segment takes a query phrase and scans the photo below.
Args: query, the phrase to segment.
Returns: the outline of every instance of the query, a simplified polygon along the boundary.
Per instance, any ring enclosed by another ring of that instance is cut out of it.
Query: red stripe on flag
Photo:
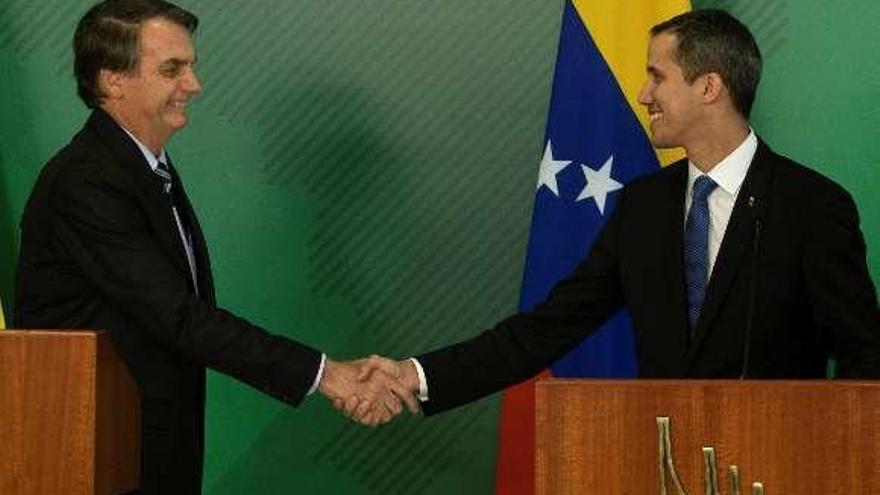
[[[535,477],[534,473],[535,455],[535,382],[539,379],[550,377],[549,371],[546,371],[532,379],[510,388],[504,393],[502,402],[496,471],[495,493],[499,495],[533,495],[535,491]]]

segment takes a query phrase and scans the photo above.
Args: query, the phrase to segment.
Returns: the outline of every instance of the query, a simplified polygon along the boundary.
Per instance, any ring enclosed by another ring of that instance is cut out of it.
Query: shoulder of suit
[[[778,153],[773,150],[762,141],[758,153],[751,166],[764,166],[769,168],[774,177],[774,186],[777,190],[782,189],[790,191],[795,194],[804,195],[814,195],[821,192],[837,195],[850,195],[847,191],[837,182],[809,166],[800,163],[784,155]]]
[[[73,137],[68,143],[49,159],[41,174],[41,180],[50,180],[55,184],[77,186],[87,181],[94,182],[95,178],[104,183],[120,183],[128,182],[129,176],[114,155],[113,151],[97,134],[87,122]]]

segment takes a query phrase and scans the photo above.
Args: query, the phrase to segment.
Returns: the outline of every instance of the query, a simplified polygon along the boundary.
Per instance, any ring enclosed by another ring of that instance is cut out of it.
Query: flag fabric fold
[[[646,131],[647,119],[644,111],[637,108],[637,94],[643,80],[650,26],[690,9],[689,3],[681,0],[646,0],[622,2],[614,0],[568,0],[564,7],[558,52],[535,198],[533,215],[521,293],[520,310],[527,311],[545,298],[555,283],[572,271],[583,258],[614,207],[619,192],[626,183],[682,156],[680,151],[658,153],[652,148]],[[502,405],[496,485],[496,494],[528,494],[534,492],[534,380],[512,388],[505,393]],[[585,341],[551,367],[550,374],[557,377],[632,377],[636,376],[635,345],[627,311],[623,310]]]

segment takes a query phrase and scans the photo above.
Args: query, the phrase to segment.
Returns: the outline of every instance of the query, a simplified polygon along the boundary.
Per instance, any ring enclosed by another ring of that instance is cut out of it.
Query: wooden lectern
[[[139,395],[126,367],[117,355],[106,333],[90,331],[30,331],[0,330],[0,494],[31,495],[119,494],[137,489],[139,473]]]
[[[669,468],[673,467],[687,494],[752,494],[752,482],[760,482],[766,495],[837,494],[880,494],[880,383],[837,381],[731,381],[591,380],[547,380],[536,384],[536,493],[540,495],[577,494],[660,494],[662,475],[668,495],[679,495]],[[657,417],[668,417],[670,451],[667,460],[661,460],[662,445]],[[710,463],[702,447],[713,447],[718,489],[712,492],[706,465]],[[727,477],[729,465],[737,465],[741,492],[736,491]]]

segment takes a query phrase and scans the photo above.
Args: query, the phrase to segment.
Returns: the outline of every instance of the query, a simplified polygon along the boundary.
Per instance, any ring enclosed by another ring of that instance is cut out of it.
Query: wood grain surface
[[[660,494],[659,446],[656,416],[670,416],[673,454],[676,470],[689,494],[705,494],[702,447],[715,447],[721,491],[727,495],[727,467],[734,463],[740,470],[743,493],[750,493],[751,481],[762,481],[767,495],[788,494],[880,494],[880,383],[837,381],[753,381],[547,380],[536,385],[536,493],[541,494]]]
[[[137,487],[139,458],[139,409],[136,388],[124,365],[114,352],[108,336],[102,332],[84,331],[29,331],[1,330],[0,335],[0,494],[45,495],[107,494],[128,491]]]

